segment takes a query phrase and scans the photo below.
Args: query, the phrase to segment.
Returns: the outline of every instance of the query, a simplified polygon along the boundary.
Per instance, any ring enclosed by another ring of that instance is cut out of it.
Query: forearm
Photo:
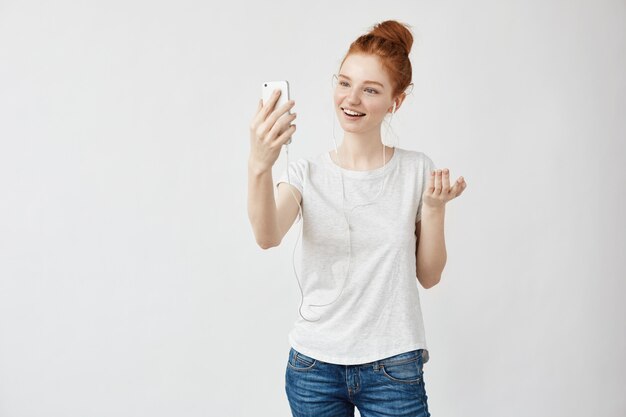
[[[277,245],[278,228],[276,203],[274,196],[273,182],[271,170],[258,170],[250,163],[248,163],[248,204],[247,204],[249,220],[252,226],[257,244],[265,249]]]
[[[446,263],[447,257],[444,234],[445,205],[440,209],[432,209],[428,206],[423,206],[422,209],[420,233],[416,256],[417,277],[425,288],[430,288],[438,283]]]

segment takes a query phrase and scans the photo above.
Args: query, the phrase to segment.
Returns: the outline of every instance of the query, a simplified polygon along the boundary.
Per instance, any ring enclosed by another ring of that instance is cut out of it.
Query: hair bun
[[[394,20],[388,20],[376,24],[369,32],[370,35],[382,38],[399,45],[407,56],[409,55],[413,42],[413,36],[409,30],[410,26],[407,25]]]
[[[413,36],[410,30],[410,26],[394,20],[387,20],[379,23],[370,28],[369,32],[360,36],[350,44],[348,51],[341,62],[339,71],[350,54],[358,54],[373,55],[380,59],[380,63],[388,75],[392,84],[392,91],[391,95],[395,97],[402,93],[406,93],[407,87],[411,84],[412,76],[412,68],[409,55],[413,42]]]

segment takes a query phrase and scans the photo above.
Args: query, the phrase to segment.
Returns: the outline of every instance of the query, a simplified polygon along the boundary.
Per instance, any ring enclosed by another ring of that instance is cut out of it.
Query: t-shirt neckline
[[[393,153],[391,157],[387,163],[381,167],[370,170],[351,170],[341,167],[334,162],[331,157],[329,151],[325,152],[325,160],[332,168],[336,170],[340,170],[343,175],[350,178],[374,178],[384,174],[386,169],[392,169],[397,163],[397,153],[399,152],[399,148],[395,147]]]

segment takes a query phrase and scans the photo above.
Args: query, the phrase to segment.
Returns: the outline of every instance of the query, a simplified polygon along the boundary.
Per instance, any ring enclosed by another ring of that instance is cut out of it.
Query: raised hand
[[[467,185],[463,177],[459,177],[452,187],[450,187],[449,170],[446,168],[432,171],[426,188],[423,194],[423,204],[432,208],[443,208],[447,202],[461,195]]]
[[[249,162],[256,170],[261,171],[270,170],[280,154],[281,148],[284,143],[288,142],[295,131],[296,125],[290,123],[297,117],[296,113],[290,114],[289,110],[295,105],[295,101],[291,100],[279,107],[275,109],[275,106],[281,93],[281,90],[275,90],[270,99],[264,104],[262,99],[259,102],[257,110],[250,125],[250,153]]]

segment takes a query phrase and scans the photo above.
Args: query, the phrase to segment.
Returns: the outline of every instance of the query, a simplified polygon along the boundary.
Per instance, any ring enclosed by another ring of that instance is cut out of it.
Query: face
[[[336,86],[334,92],[334,100],[335,110],[339,121],[344,131],[353,133],[368,132],[374,129],[380,130],[380,126],[384,118],[393,108],[392,85],[389,77],[376,56],[361,54],[351,54],[345,60],[339,72]],[[349,116],[344,110],[351,110],[362,114],[362,116]]]

